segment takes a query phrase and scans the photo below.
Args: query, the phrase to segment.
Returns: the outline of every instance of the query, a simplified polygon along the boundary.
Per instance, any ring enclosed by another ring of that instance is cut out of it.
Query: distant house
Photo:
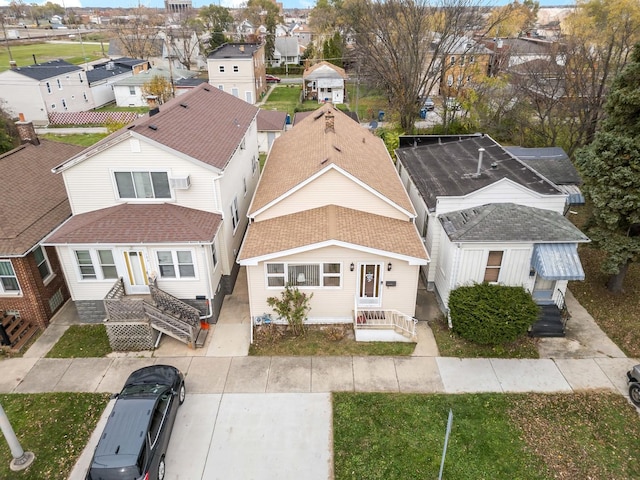
[[[299,65],[301,61],[301,52],[297,37],[285,36],[275,38],[275,42],[273,60],[271,60],[271,66],[283,66],[287,64]]]
[[[256,118],[258,109],[205,83],[159,107],[159,112],[154,111],[60,164],[53,171],[64,179],[74,215],[47,239],[47,245],[55,246],[62,263],[68,285],[80,316],[87,321],[113,319],[104,298],[134,302],[130,295],[151,294],[162,298],[175,307],[171,314],[149,310],[145,315],[159,331],[180,336],[186,332],[188,343],[193,344],[192,329],[200,330],[200,321],[216,321],[224,296],[232,291],[239,267],[235,261],[247,224],[246,213],[259,176]],[[190,318],[195,314],[195,322],[190,324],[175,318],[175,311],[186,312]],[[142,314],[142,303],[136,303],[128,311],[131,319]],[[176,325],[179,333],[166,326],[167,322]]]
[[[330,102],[334,104],[340,104],[345,102],[345,81],[347,77],[344,69],[326,61],[322,61],[304,70],[303,75],[303,91],[306,99],[311,100],[316,100],[320,103],[326,102]]]
[[[160,76],[170,82],[173,80],[176,94],[184,92],[185,87],[177,88],[177,83],[183,79],[192,79],[198,73],[186,70],[171,71],[162,67],[156,67],[123,79],[114,84],[113,88],[116,104],[122,107],[141,106],[149,106],[148,100],[143,92],[143,86],[150,81],[156,76]]]
[[[115,97],[114,84],[122,80],[133,76],[138,73],[148,70],[149,66],[149,62],[145,60],[134,59],[125,57],[122,57],[93,65],[92,69],[86,72],[87,77],[96,108],[116,101]]]
[[[305,46],[305,47],[312,41],[313,31],[308,24],[304,23],[298,23],[292,27],[291,31],[291,35],[297,38],[300,45]]]
[[[510,153],[485,134],[465,135],[400,137],[400,147],[396,150],[398,172],[417,212],[416,223],[432,260],[421,272],[428,289],[435,290],[444,310],[448,313],[450,292],[458,286],[484,282],[524,287],[543,308],[545,315],[534,327],[533,333],[539,336],[561,336],[565,334],[561,315],[568,280],[584,280],[584,273],[577,251],[577,246],[590,240],[563,216],[568,194],[549,179]]]
[[[42,240],[71,215],[71,210],[62,178],[51,173],[51,168],[81,151],[82,147],[40,139],[36,135],[32,122],[19,121],[17,125],[24,144],[0,156],[0,175],[3,180],[3,195],[0,201],[0,299],[0,344],[7,344],[4,334],[13,337],[8,343],[19,348],[35,330],[46,328],[51,318],[69,298],[69,293],[57,253],[54,248],[43,246]]]
[[[268,153],[275,139],[276,139],[285,131],[288,114],[284,112],[268,110],[259,110],[257,119],[258,141],[258,149],[260,153]]]
[[[330,104],[326,104],[274,141],[248,213],[250,223],[237,261],[247,268],[251,317],[257,318],[272,310],[266,298],[279,295],[287,284],[312,295],[307,322],[319,324],[345,323],[355,325],[357,340],[408,340],[415,334],[414,317],[420,267],[427,264],[428,256],[414,224],[415,212],[395,170],[391,159],[382,141]]]
[[[89,84],[86,72],[80,67],[69,63],[63,60],[55,60],[47,62],[21,67],[12,68],[0,73],[0,98],[6,102],[6,108],[15,115],[22,113],[27,120],[39,125],[44,125],[49,123],[48,113],[59,112],[80,112],[93,109],[95,104]]]
[[[217,48],[209,54],[207,61],[209,80],[210,84],[236,97],[244,100],[248,103],[253,104],[257,102],[267,90],[265,56],[264,44],[255,43],[226,43]]]

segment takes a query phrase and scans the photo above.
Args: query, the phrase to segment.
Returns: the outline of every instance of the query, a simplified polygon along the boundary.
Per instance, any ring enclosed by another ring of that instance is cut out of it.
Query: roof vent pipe
[[[479,156],[478,159],[478,164],[476,174],[476,176],[480,176],[482,165],[483,159],[483,155],[485,151],[485,149],[481,147],[481,148],[478,149]]]

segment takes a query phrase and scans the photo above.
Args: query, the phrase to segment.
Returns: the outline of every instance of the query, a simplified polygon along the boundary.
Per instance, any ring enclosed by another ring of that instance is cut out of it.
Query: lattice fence
[[[50,124],[59,125],[75,125],[98,124],[104,124],[110,121],[115,122],[128,124],[134,121],[139,115],[134,112],[96,112],[88,111],[86,112],[53,112],[48,114]]]
[[[118,322],[116,323],[106,322],[106,330],[112,350],[117,351],[128,351],[151,350],[154,348],[158,333],[152,328],[148,322]]]

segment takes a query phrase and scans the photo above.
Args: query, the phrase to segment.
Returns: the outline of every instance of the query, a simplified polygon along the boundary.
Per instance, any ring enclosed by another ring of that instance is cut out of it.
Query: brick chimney
[[[33,124],[34,123],[25,121],[24,113],[19,113],[19,121],[15,123],[22,144],[31,143],[34,145],[39,145],[40,143]]]
[[[325,117],[325,133],[330,132],[330,131],[335,133],[334,116],[333,114],[330,110],[326,112]]]

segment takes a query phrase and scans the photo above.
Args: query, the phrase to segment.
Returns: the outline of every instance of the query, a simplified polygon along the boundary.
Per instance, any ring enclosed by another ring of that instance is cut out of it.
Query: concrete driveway
[[[166,480],[246,480],[325,480],[333,478],[332,439],[332,415],[330,394],[187,394],[185,402],[179,409],[166,457]],[[107,408],[103,416],[76,466],[68,480],[83,480],[97,442],[111,408]]]

